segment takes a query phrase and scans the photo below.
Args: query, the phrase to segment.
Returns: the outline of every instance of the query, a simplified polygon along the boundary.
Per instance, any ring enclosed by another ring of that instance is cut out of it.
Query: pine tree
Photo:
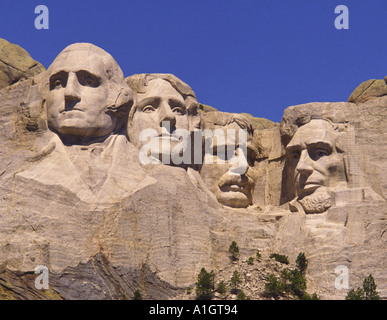
[[[242,289],[238,294],[237,296],[237,300],[250,300],[250,298],[251,297],[247,296],[246,295],[243,291]]]
[[[300,298],[306,293],[306,280],[302,274],[298,269],[284,269],[281,274],[281,279],[284,285],[286,291]]]
[[[240,274],[236,269],[233,273],[232,278],[230,280],[231,285],[233,286],[233,290],[235,291],[237,290],[240,283],[242,283],[242,281],[240,277]]]
[[[274,259],[278,262],[282,263],[283,264],[289,264],[288,257],[286,255],[276,254],[278,253],[274,253],[270,255],[270,258]]]
[[[377,287],[374,280],[373,276],[370,274],[369,276],[364,279],[363,284],[364,296],[364,300],[380,300],[380,297],[377,291],[376,290]]]
[[[141,300],[143,299],[142,296],[141,292],[137,289],[134,293],[133,300]]]
[[[229,252],[231,256],[230,257],[232,261],[235,261],[239,259],[239,248],[236,242],[234,241],[233,241],[230,246],[229,248]]]
[[[348,292],[346,297],[344,298],[347,300],[363,300],[364,298],[364,290],[359,287],[356,289],[352,289]]]
[[[285,283],[280,280],[273,274],[270,274],[268,277],[264,287],[264,294],[266,297],[270,297],[277,298],[284,293],[285,289]]]
[[[227,287],[225,283],[223,282],[225,281],[221,281],[218,283],[217,290],[221,295],[225,295],[227,291]]]
[[[348,292],[346,297],[344,298],[347,300],[379,300],[381,299],[378,292],[376,290],[377,287],[374,280],[373,276],[371,274],[363,280],[363,288],[358,287],[357,289],[352,289]]]
[[[308,260],[306,258],[304,253],[302,251],[297,257],[296,261],[296,265],[299,270],[302,274],[304,274],[307,268],[308,264]]]
[[[207,272],[203,267],[198,275],[196,285],[196,294],[198,298],[199,299],[211,299],[212,284],[213,278],[212,274]]]

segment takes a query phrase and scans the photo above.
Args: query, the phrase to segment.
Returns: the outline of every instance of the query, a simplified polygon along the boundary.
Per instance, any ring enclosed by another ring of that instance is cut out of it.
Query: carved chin
[[[315,192],[311,194],[298,199],[297,201],[301,204],[306,214],[307,213],[322,213],[326,211],[331,205],[330,195],[329,195],[328,191],[324,188],[325,189],[318,192]]]

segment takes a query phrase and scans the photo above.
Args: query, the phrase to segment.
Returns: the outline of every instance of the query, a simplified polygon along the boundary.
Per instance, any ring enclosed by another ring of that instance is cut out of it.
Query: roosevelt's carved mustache
[[[229,185],[237,185],[241,187],[247,188],[251,188],[254,186],[254,182],[252,178],[247,175],[245,175],[233,174],[228,172],[222,176],[219,180],[218,184],[219,188],[222,188]]]

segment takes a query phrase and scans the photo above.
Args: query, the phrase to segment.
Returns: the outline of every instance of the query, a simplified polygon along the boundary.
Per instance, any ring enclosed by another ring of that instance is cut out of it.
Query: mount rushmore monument
[[[201,103],[190,86],[172,74],[137,74],[126,77],[113,57],[103,49],[87,43],[72,44],[59,53],[47,70],[17,46],[1,39],[0,46],[0,219],[0,296],[21,299],[128,299],[138,287],[148,299],[168,299],[195,282],[201,268],[217,271],[229,263],[228,248],[232,241],[237,241],[242,256],[247,257],[259,250],[287,254],[293,261],[301,250],[310,259],[306,276],[309,287],[324,299],[343,299],[348,291],[335,288],[336,266],[348,267],[350,287],[358,286],[366,275],[373,274],[382,298],[387,298],[387,162],[387,80],[369,80],[354,90],[347,102],[315,102],[286,107],[280,124],[246,114],[222,112]],[[49,289],[43,292],[34,287],[36,266],[45,266],[49,272]]]

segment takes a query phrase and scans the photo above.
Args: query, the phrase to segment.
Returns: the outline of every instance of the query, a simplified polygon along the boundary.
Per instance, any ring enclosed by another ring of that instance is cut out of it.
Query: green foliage
[[[282,281],[284,282],[285,286],[285,291],[286,291],[299,298],[300,298],[305,294],[306,288],[306,280],[302,274],[298,269],[294,269],[290,270],[288,269],[284,269],[281,274]]]
[[[285,285],[284,282],[280,281],[274,274],[270,274],[268,277],[264,287],[264,296],[269,297],[277,298],[284,293],[285,289]]]
[[[290,294],[299,299],[304,300],[321,300],[316,293],[309,295],[306,291],[307,287],[305,278],[303,274],[307,267],[308,261],[305,257],[305,253],[300,253],[297,258],[296,261],[297,268],[293,269],[283,269],[279,278],[272,274],[268,277],[265,286],[264,295],[267,297],[272,297],[277,298],[285,293]],[[277,254],[273,254],[269,256],[277,261],[285,264],[289,264],[287,256]]]
[[[256,260],[259,261],[261,260],[261,253],[258,251],[257,250],[256,256]]]
[[[356,289],[352,289],[348,292],[346,298],[345,296],[345,300],[363,300],[364,298],[364,290],[359,287]]]
[[[346,297],[344,298],[347,300],[379,300],[381,299],[376,289],[377,288],[376,284],[372,275],[371,274],[363,280],[363,288],[358,287],[357,289],[353,289],[348,292]]]
[[[142,300],[143,298],[141,293],[138,289],[134,292],[133,299],[134,300]]]
[[[380,300],[380,297],[377,291],[376,290],[377,287],[374,280],[373,276],[371,274],[363,280],[363,288],[365,295],[364,301],[365,300]]]
[[[229,247],[230,259],[233,261],[235,261],[239,259],[239,248],[236,242],[234,240]]]
[[[293,295],[295,295],[300,298],[304,295],[307,288],[305,276],[304,278],[303,274],[297,269],[295,269],[291,271],[290,288]]]
[[[221,295],[225,295],[226,294],[228,289],[226,283],[225,285],[224,281],[220,281],[218,284],[217,289],[217,293],[218,291]]]
[[[289,264],[288,258],[287,256],[274,253],[270,255],[270,258],[273,258],[278,262],[285,264]]]
[[[203,267],[198,275],[196,285],[196,294],[199,300],[200,299],[211,299],[212,288],[213,284],[213,273],[208,273]]]
[[[254,258],[253,257],[249,257],[247,261],[247,264],[252,265],[254,264]]]
[[[192,292],[192,287],[187,287],[186,292],[189,296]]]
[[[308,264],[308,259],[306,259],[305,255],[302,251],[297,257],[296,262],[296,266],[301,273],[304,274],[307,268]]]
[[[304,300],[320,300],[320,299],[316,293],[314,293],[311,295],[310,295],[307,293],[306,293],[299,299]]]
[[[237,296],[237,300],[250,300],[250,298],[251,297],[247,296],[246,295],[243,291],[242,289],[238,294]]]
[[[265,285],[264,295],[267,297],[272,297],[277,298],[285,293],[288,293],[300,299],[311,300],[313,297],[313,300],[318,299],[316,294],[309,296],[306,292],[306,280],[302,274],[298,269],[284,269],[281,273],[281,275],[278,279],[274,274],[270,274]]]
[[[240,274],[236,269],[233,273],[232,278],[231,276],[230,282],[233,287],[233,290],[237,290],[238,286],[242,283],[242,281],[240,277]]]

